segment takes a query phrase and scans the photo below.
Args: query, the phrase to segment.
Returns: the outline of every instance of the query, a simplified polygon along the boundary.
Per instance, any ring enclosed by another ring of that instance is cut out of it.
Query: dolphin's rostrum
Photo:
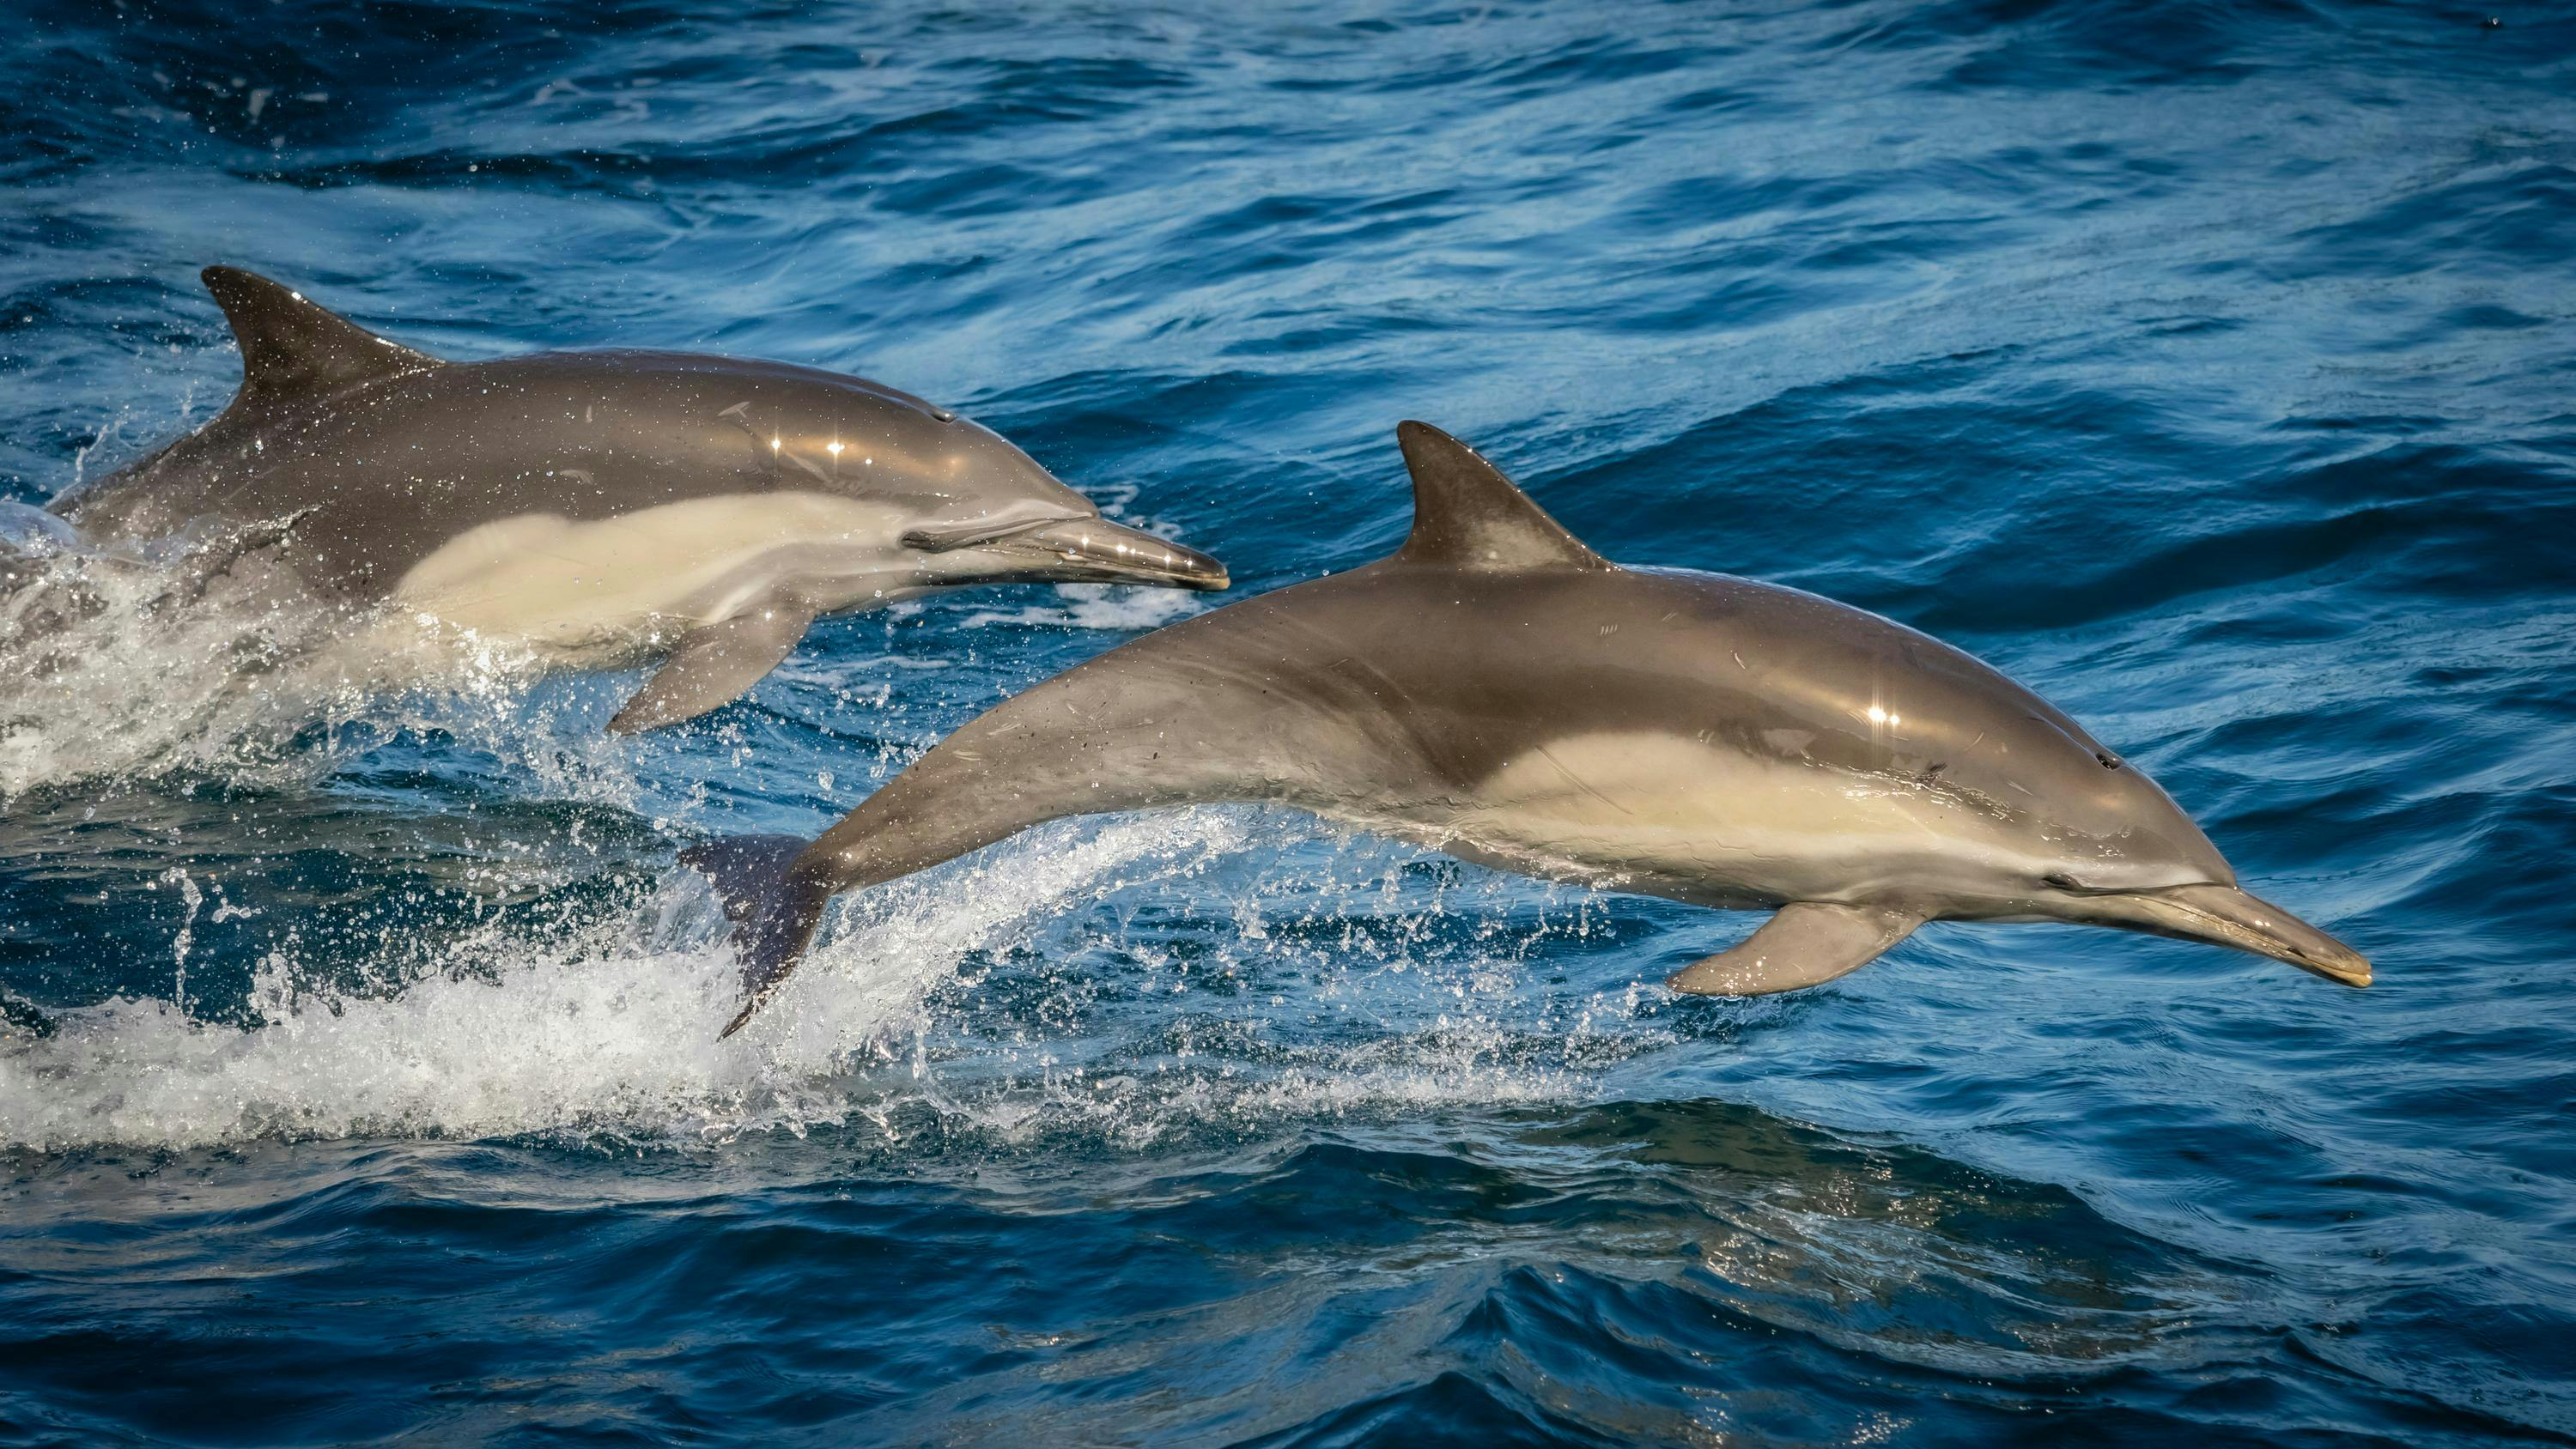
[[[1227,572],[1204,554],[1101,518],[1097,507],[992,431],[914,397],[862,379],[799,366],[659,351],[556,352],[463,363],[443,361],[373,334],[265,277],[215,266],[202,274],[239,340],[244,380],[230,407],[201,430],[53,505],[88,544],[122,547],[220,529],[263,542],[307,589],[515,644],[551,667],[615,668],[666,660],[611,724],[632,731],[688,719],[729,702],[783,660],[814,619],[952,585],[1000,581],[1102,581],[1221,589]]]
[[[748,1018],[802,956],[829,895],[907,875],[1056,817],[1208,801],[1275,802],[1530,875],[1774,915],[1742,943],[1672,975],[1674,990],[1750,995],[1823,983],[1866,964],[1930,919],[2075,921],[2180,937],[2261,953],[2355,987],[2369,983],[2369,963],[2341,942],[2243,891],[2217,849],[2157,785],[2031,692],[1964,653],[1901,625],[1814,595],[1724,575],[1617,567],[1578,541],[1479,455],[1438,429],[1408,421],[1397,430],[1416,493],[1412,534],[1391,558],[1234,604],[1133,641],[1025,691],[959,728],[811,845],[769,836],[720,841],[683,854],[717,883],[741,932]]]

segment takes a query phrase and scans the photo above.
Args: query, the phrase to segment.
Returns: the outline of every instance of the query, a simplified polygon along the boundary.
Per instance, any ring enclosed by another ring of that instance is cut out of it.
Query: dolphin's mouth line
[[[963,548],[992,546],[1063,522],[1080,521],[1078,516],[1074,519],[1054,517],[1006,522],[990,528],[960,527],[915,527],[902,534],[900,542],[905,548],[928,553],[944,553]]]
[[[983,545],[1004,552],[1050,558],[1106,581],[1164,584],[1199,590],[1221,590],[1230,584],[1229,570],[1215,558],[1156,536],[1095,517],[1057,522],[1046,522],[1000,535]]]
[[[2204,924],[2214,934],[2261,948],[2264,954],[2284,952],[2299,959],[2297,964],[2307,964],[2309,954],[2294,945],[2269,940],[2239,924],[2211,913],[2174,902],[2170,908],[2178,914]]]
[[[932,554],[971,548],[989,549],[1006,554],[1053,560],[1065,567],[1066,582],[1084,580],[1164,585],[1203,590],[1220,590],[1230,585],[1229,570],[1217,559],[1158,536],[1092,515],[1007,521],[987,529],[920,527],[902,535],[903,546]]]
[[[2129,899],[2148,904],[2148,915],[2168,930],[2179,926],[2207,943],[2225,945],[2284,962],[2349,987],[2368,987],[2372,981],[2372,969],[2367,958],[2280,908],[2229,887],[2217,887],[2250,907],[2266,913],[2260,921],[2240,920],[2183,897],[2181,891],[2138,894]],[[2301,932],[2316,938],[2314,943],[2301,939]]]

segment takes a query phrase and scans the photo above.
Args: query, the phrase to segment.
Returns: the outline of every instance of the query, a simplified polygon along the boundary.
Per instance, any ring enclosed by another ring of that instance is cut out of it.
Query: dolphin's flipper
[[[831,889],[793,868],[809,843],[796,837],[771,835],[726,838],[682,850],[680,860],[715,884],[728,918],[744,927],[735,942],[743,973],[744,1005],[719,1036],[730,1036],[750,1019],[767,997],[795,969],[815,931]]]
[[[1666,985],[1677,992],[1706,995],[1758,995],[1818,985],[1864,966],[1912,933],[1926,918],[1917,913],[1878,908],[1805,902],[1787,905],[1737,946],[1695,963],[1668,978]]]
[[[632,733],[689,720],[733,701],[778,665],[796,647],[816,616],[808,606],[771,604],[695,630],[613,718],[608,727],[612,733]]]

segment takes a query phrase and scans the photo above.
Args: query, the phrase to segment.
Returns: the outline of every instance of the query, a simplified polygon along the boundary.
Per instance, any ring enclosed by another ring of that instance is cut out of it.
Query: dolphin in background
[[[550,352],[478,362],[447,362],[373,334],[273,281],[231,267],[201,273],[239,340],[244,380],[229,408],[201,429],[51,505],[52,518],[13,525],[36,547],[124,550],[217,531],[256,548],[311,593],[524,648],[548,668],[611,669],[663,661],[609,725],[622,733],[684,721],[735,699],[787,657],[814,620],[960,584],[1086,581],[1220,589],[1228,572],[1208,555],[1102,518],[1097,507],[994,432],[913,396],[863,379],[788,364],[643,350]]]
[[[1057,817],[1216,801],[1277,803],[1531,876],[1774,915],[1742,942],[1671,976],[1678,992],[1742,996],[1812,986],[1860,968],[1931,919],[2080,922],[2230,946],[2362,987],[2370,963],[2339,941],[2242,889],[2221,853],[2156,784],[2043,700],[1974,658],[1904,626],[1818,596],[1726,575],[1618,567],[1576,540],[1485,459],[1439,429],[1409,421],[1397,430],[1416,496],[1411,536],[1393,557],[1214,610],[1113,649],[989,709],[922,756],[816,841],[748,836],[690,848],[682,859],[714,879],[740,932],[747,1002],[726,1033],[746,1022],[806,950],[828,896],[913,873]]]

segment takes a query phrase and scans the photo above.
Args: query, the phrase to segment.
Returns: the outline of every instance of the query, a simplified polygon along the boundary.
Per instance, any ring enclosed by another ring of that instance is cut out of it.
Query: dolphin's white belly
[[[1437,845],[1442,839],[1536,874],[1591,880],[1714,904],[1887,899],[1935,888],[1944,881],[2030,867],[2012,857],[1996,812],[1979,801],[1936,786],[1785,757],[1771,758],[1667,733],[1622,733],[1568,735],[1533,748],[1478,783],[1465,808],[1412,833]]]
[[[910,572],[909,556],[898,541],[904,518],[897,509],[810,491],[700,498],[587,522],[541,513],[497,520],[461,534],[409,569],[393,591],[390,600],[402,613],[432,616],[449,628],[531,649],[550,664],[609,668],[648,657],[690,627],[731,617],[789,584],[827,613],[868,603],[872,578],[881,587]]]

